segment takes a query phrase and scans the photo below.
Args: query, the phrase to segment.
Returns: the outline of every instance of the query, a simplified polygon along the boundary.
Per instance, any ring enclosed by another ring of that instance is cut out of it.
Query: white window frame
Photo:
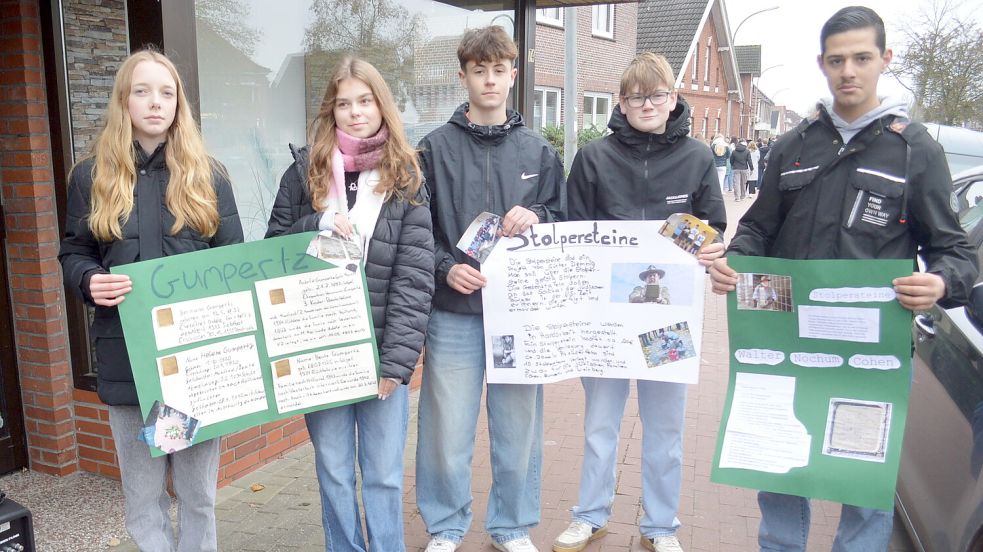
[[[698,81],[699,67],[699,47],[697,46],[694,50],[694,58],[691,63],[692,67],[691,76],[691,83],[694,87]]]
[[[537,8],[536,13],[536,22],[542,24],[563,28],[564,12],[564,8],[560,7],[551,7],[549,8]]]
[[[586,119],[587,113],[586,106],[583,113],[584,119],[583,128],[594,127],[602,130],[606,129],[613,109],[613,94],[600,92],[584,92],[584,101],[592,100],[592,109],[591,111],[594,121],[589,124]],[[602,99],[607,100],[607,109],[601,122],[597,120],[597,99]]]
[[[706,86],[709,85],[710,68],[711,60],[711,55],[712,37],[708,37],[705,53],[704,85]]]
[[[592,6],[592,35],[594,36],[613,39],[614,31],[614,26],[615,4],[596,4]]]
[[[534,86],[534,92],[543,92],[542,114],[543,118],[542,127],[536,128],[537,132],[540,128],[549,126],[560,127],[561,123],[562,101],[562,90],[559,88],[543,86]],[[556,115],[554,120],[550,121],[547,120],[547,96],[550,94],[556,94]]]

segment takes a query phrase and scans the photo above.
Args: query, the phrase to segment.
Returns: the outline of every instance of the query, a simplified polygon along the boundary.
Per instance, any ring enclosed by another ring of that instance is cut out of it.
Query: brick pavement
[[[709,476],[727,383],[726,358],[728,348],[725,299],[707,292],[700,384],[690,387],[685,426],[683,482],[679,517],[683,524],[678,533],[683,548],[690,552],[743,551],[756,550],[756,535],[759,518],[755,491],[710,483]],[[218,491],[219,540],[222,550],[251,551],[315,551],[323,547],[316,479],[314,473],[312,448],[308,445]],[[578,379],[546,386],[541,524],[530,532],[535,545],[548,552],[553,539],[565,528],[576,499],[583,442],[583,393]],[[641,550],[637,525],[640,514],[640,461],[641,427],[634,387],[622,423],[619,453],[618,482],[609,535],[590,545],[586,552]],[[481,415],[473,465],[474,522],[460,550],[491,550],[491,539],[483,532],[484,514],[491,481],[485,413]],[[414,456],[416,443],[416,393],[412,394],[404,489],[406,540],[407,550],[423,550],[429,538],[415,505]],[[839,515],[839,505],[814,500],[810,551],[829,550]],[[891,552],[908,552],[913,549],[897,523]],[[750,203],[727,200],[728,213],[732,227]],[[133,551],[137,549],[126,542],[116,550]],[[249,489],[256,482],[266,487],[257,493]]]

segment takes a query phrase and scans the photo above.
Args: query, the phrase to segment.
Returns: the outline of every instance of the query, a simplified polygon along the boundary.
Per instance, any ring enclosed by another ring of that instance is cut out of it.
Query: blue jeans
[[[139,406],[109,406],[110,427],[116,446],[125,503],[125,523],[128,533],[142,552],[208,552],[217,550],[216,522],[214,509],[220,453],[220,439],[216,438],[196,444],[189,448],[165,456],[151,457],[147,444],[137,439],[137,434],[143,429],[144,419]],[[178,530],[175,536],[168,511],[170,502],[165,483],[169,465],[178,507]]]
[[[639,411],[643,427],[642,446],[642,503],[644,512],[640,525],[641,534],[651,538],[675,534],[680,523],[676,516],[678,510],[681,481],[682,438],[685,410],[686,388],[684,384],[637,380]],[[585,392],[585,445],[578,502],[573,511],[573,518],[600,528],[607,524],[615,494],[619,430],[630,388],[631,380],[583,377],[582,382]]]
[[[460,543],[472,522],[471,468],[477,421],[484,382],[485,353],[482,315],[460,314],[434,309],[429,322],[424,372],[419,402],[419,423],[416,472],[417,504],[428,531],[432,536]],[[540,517],[540,490],[542,463],[543,397],[541,385],[487,384],[486,404],[489,430],[492,479],[486,516],[486,529],[496,542],[502,543],[527,536],[530,528],[538,524]]]
[[[758,540],[762,551],[805,552],[811,518],[809,499],[797,496],[761,491],[757,497],[762,516]],[[864,508],[843,504],[838,528],[831,552],[870,552],[887,550],[892,532],[893,515],[891,511]]]
[[[375,399],[306,414],[305,419],[315,451],[316,471],[319,483],[326,550],[365,552],[366,544],[362,532],[356,490],[355,462],[357,453],[362,482],[361,491],[369,547],[373,552],[404,551],[402,503],[403,455],[406,439],[408,412],[408,389],[400,384],[385,401]]]

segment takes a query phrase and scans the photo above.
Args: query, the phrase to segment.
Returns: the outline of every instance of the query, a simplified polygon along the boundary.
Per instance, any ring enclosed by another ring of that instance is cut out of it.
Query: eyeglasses
[[[640,108],[644,106],[646,100],[649,100],[653,106],[657,106],[665,104],[667,102],[671,92],[661,91],[648,95],[631,95],[626,97],[627,104],[631,107],[636,108]]]

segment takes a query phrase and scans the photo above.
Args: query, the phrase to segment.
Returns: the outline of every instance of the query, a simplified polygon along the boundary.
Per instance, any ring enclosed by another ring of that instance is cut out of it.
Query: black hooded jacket
[[[484,211],[504,216],[513,206],[522,206],[534,212],[541,223],[558,221],[563,219],[562,195],[564,176],[563,166],[557,154],[545,139],[525,126],[521,115],[509,109],[505,124],[489,126],[476,125],[467,118],[468,103],[464,103],[456,110],[449,121],[426,136],[419,144],[421,166],[430,195],[436,254],[434,307],[447,311],[465,314],[482,314],[481,293],[461,294],[448,286],[447,277],[452,265],[466,263],[478,269],[478,263],[456,248],[457,243],[472,221]]]
[[[108,273],[112,267],[136,262],[242,242],[243,234],[232,189],[223,169],[215,161],[212,179],[216,194],[220,224],[214,236],[206,237],[186,225],[174,236],[169,231],[175,220],[167,208],[165,198],[171,175],[165,161],[165,144],[161,144],[151,155],[147,155],[138,144],[134,146],[137,180],[134,190],[134,206],[122,229],[122,239],[102,242],[92,234],[88,223],[91,203],[93,158],[82,160],[71,172],[69,185],[66,222],[59,255],[66,287],[75,292],[89,305],[94,306],[94,318],[89,329],[94,342],[97,371],[97,389],[100,399],[107,405],[138,405],[138,398],[117,307],[98,306],[93,303],[89,286],[91,278],[95,273]]]
[[[669,114],[665,134],[643,133],[631,127],[625,115],[616,106],[608,125],[613,134],[587,144],[577,153],[567,182],[569,220],[662,220],[675,213],[688,213],[706,221],[722,235],[726,227],[726,215],[712,153],[703,143],[688,136],[690,108],[683,98],[678,96],[676,108]]]
[[[752,165],[751,155],[747,145],[738,142],[731,156],[731,165],[733,170],[749,170],[753,168]]]

